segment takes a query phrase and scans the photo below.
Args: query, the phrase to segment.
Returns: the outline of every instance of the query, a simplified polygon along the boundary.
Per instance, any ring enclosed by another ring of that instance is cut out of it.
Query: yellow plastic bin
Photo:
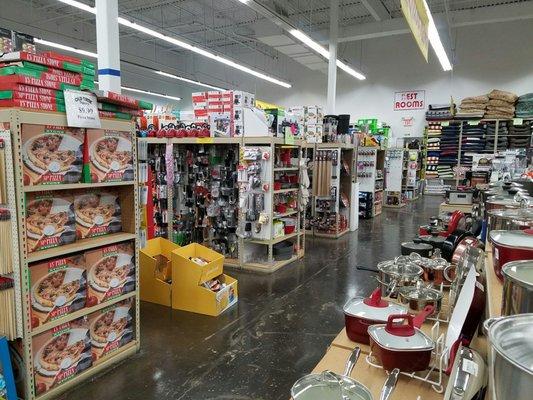
[[[181,247],[164,238],[156,238],[148,241],[146,247],[140,250],[140,299],[144,301],[150,302],[170,307],[172,304],[172,281],[173,277],[172,270],[171,253]]]
[[[238,296],[238,285],[237,280],[223,273],[224,256],[206,247],[196,243],[181,247],[172,252],[172,273],[174,277],[172,284],[172,308],[213,316],[217,316],[237,302]],[[211,290],[202,284],[217,277],[226,286],[217,292]],[[197,256],[207,261],[207,265],[199,265],[189,259]]]

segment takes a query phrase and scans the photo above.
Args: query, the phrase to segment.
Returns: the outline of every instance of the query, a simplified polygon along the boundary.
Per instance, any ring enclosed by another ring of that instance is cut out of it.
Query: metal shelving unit
[[[38,112],[15,109],[1,109],[0,120],[4,126],[8,125],[12,141],[13,169],[12,174],[14,185],[13,221],[17,221],[14,227],[14,254],[20,257],[14,265],[16,282],[17,308],[16,318],[21,327],[21,353],[24,363],[25,399],[50,399],[97,374],[136,352],[140,349],[139,271],[136,264],[135,290],[125,295],[92,307],[85,308],[36,328],[32,328],[29,263],[114,243],[133,240],[135,244],[135,263],[139,257],[139,241],[137,235],[140,225],[137,172],[134,168],[134,181],[126,183],[84,184],[41,186],[32,187],[23,185],[23,167],[21,129],[24,124],[68,126],[66,115],[62,113]],[[135,337],[131,343],[105,357],[99,363],[76,375],[66,382],[51,389],[40,395],[36,395],[34,380],[34,356],[32,346],[32,337],[56,326],[117,303],[126,298],[135,298]],[[122,204],[128,203],[128,207],[122,207],[123,228],[126,232],[77,241],[72,244],[32,253],[27,253],[26,235],[22,234],[25,230],[25,194],[43,189],[59,191],[95,187],[118,187]],[[133,122],[101,119],[102,129],[135,132]],[[137,165],[136,147],[133,145],[133,164]]]

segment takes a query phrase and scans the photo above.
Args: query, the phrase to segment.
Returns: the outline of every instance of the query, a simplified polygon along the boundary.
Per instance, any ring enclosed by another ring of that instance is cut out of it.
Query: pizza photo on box
[[[70,196],[59,195],[55,193],[41,192],[27,194],[26,202],[26,232],[28,252],[32,252],[42,250],[67,244],[74,242],[76,238],[75,223],[72,200]]]
[[[97,363],[99,359],[113,351],[114,351],[132,341],[133,337],[133,331],[132,326],[133,319],[131,313],[132,301],[128,300],[91,314],[89,318],[90,334],[92,346],[93,361]]]
[[[92,359],[91,344],[87,318],[83,317],[65,324],[60,325],[33,338],[34,363],[35,383],[36,394],[41,394],[69,380],[92,365]]]
[[[85,253],[88,270],[88,296],[87,306],[92,306],[135,290],[135,267],[134,256],[132,245],[128,243],[123,245],[117,245],[109,246],[91,251]]]
[[[87,129],[88,145],[88,150],[90,162],[91,182],[122,181],[130,181],[134,179],[133,164],[133,146],[131,133],[97,129]]]
[[[75,194],[74,204],[76,224],[76,231],[78,239],[93,237],[113,233],[120,232],[122,228],[121,215],[120,200],[118,195],[111,192],[97,192],[93,193],[79,192]]]
[[[84,133],[82,129],[57,126],[22,124],[22,153],[24,172],[24,184],[28,185],[72,183],[80,183],[83,163],[83,149]]]
[[[87,288],[85,262],[85,258],[83,254],[63,258],[55,259],[41,263],[30,265],[29,271],[30,273],[31,295],[32,328],[61,317],[85,307],[87,292]]]

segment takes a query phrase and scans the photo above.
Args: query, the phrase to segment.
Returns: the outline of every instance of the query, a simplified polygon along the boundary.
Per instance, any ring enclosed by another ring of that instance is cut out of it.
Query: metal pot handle
[[[456,268],[454,268],[451,264],[447,266],[446,266],[443,271],[443,275],[446,280],[450,283],[451,283],[455,280],[449,275],[449,271]]]
[[[380,400],[388,400],[391,396],[396,386],[400,371],[397,367],[391,371],[381,391],[380,396]]]
[[[359,347],[355,347],[347,361],[343,375],[347,377],[349,377],[352,371],[355,366],[360,355],[361,351]]]
[[[484,321],[482,325],[482,329],[483,333],[486,337],[488,337],[488,333],[491,326],[496,322],[504,318],[504,316],[500,316],[502,317],[497,317],[489,318]]]

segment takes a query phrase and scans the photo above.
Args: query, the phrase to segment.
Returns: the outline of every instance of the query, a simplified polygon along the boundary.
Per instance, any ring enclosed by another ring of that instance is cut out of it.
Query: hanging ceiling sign
[[[416,90],[412,91],[407,91],[395,92],[394,101],[394,111],[415,110],[424,109],[426,108],[425,99],[425,90]]]
[[[401,8],[405,18],[409,26],[426,62],[428,62],[428,46],[429,42],[428,33],[429,20],[424,3],[424,0],[401,0]]]

